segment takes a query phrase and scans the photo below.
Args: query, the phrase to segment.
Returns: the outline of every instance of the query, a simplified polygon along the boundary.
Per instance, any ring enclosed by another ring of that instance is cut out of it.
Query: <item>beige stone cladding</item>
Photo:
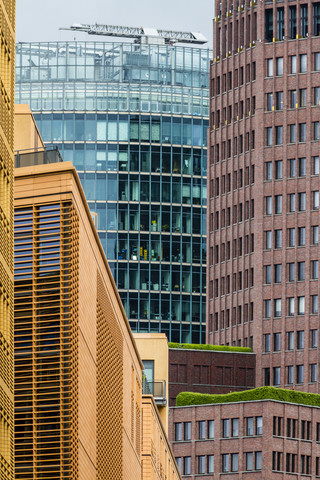
[[[44,147],[44,145],[31,111],[29,105],[23,104],[15,104],[15,138],[14,147],[15,151],[31,151],[39,149]]]
[[[141,479],[141,396],[142,364],[111,273],[91,217],[78,176],[72,164],[66,163],[16,169],[15,210],[22,223],[28,210],[29,225],[25,234],[20,226],[19,238],[31,242],[34,254],[30,260],[32,264],[32,286],[28,291],[32,293],[34,310],[24,307],[24,295],[29,299],[22,273],[24,252],[16,256],[16,269],[21,288],[20,307],[16,309],[17,318],[24,322],[22,331],[16,337],[17,355],[23,353],[25,328],[33,332],[31,363],[24,365],[23,354],[18,373],[18,387],[33,392],[33,405],[24,422],[28,441],[21,439],[16,457],[16,479],[38,478],[81,479]],[[58,359],[59,370],[53,372],[49,366],[42,367],[41,376],[38,366],[41,348],[52,359],[52,349]],[[61,249],[55,254],[56,260],[50,260],[50,235],[55,234],[59,235]],[[49,332],[48,320],[39,311],[45,300],[47,308],[56,308],[48,312],[56,326]],[[54,286],[45,285],[45,298],[39,294],[39,286],[49,282],[53,268],[56,280]],[[52,388],[55,406],[50,405],[50,390],[45,387]],[[41,402],[40,393],[46,396],[46,406]],[[23,408],[22,394],[16,407]],[[55,451],[50,450],[49,439],[56,446]],[[47,253],[40,250],[48,240]],[[54,423],[54,430],[50,430],[50,422]],[[47,425],[41,428],[41,422]]]
[[[181,469],[183,478],[202,480],[221,477],[228,479],[289,479],[317,478],[320,474],[320,408],[269,400],[182,407],[174,407],[170,409],[169,428],[169,436],[176,459]]]
[[[142,400],[143,429],[142,452],[142,480],[179,480],[181,477],[173,455],[173,453],[160,417],[159,412],[152,395],[143,395]]]
[[[161,405],[157,405],[163,426],[167,435],[168,431],[168,402],[169,380],[169,353],[167,335],[160,333],[134,333],[133,335],[135,339],[139,353],[143,362],[145,360],[154,361],[154,381],[157,383],[153,392],[154,396],[155,396],[157,388],[162,387],[162,382],[164,382],[164,401]]]

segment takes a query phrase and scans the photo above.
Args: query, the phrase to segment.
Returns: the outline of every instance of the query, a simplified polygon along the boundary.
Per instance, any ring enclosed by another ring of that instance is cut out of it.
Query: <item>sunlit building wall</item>
[[[70,162],[59,162],[40,165],[44,153],[40,151],[33,154],[34,166],[15,168],[15,328],[15,480],[57,479],[61,480],[132,479],[141,480],[142,364],[110,270],[91,218],[90,212],[75,169]],[[25,162],[21,155],[19,159],[20,165]],[[27,162],[31,155],[26,152]]]
[[[0,79],[1,83],[0,106],[0,466],[1,478],[13,479],[13,335],[13,161],[14,139],[14,69],[15,47],[15,0],[1,0],[0,5],[0,33],[1,37],[0,56]]]

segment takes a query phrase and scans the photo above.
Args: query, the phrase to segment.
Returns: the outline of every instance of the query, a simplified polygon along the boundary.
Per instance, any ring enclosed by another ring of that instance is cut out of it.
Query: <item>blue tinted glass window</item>
[[[106,141],[107,137],[107,122],[104,115],[102,119],[101,116],[98,115],[97,123],[96,127],[97,131],[96,134],[98,142],[99,141]]]
[[[99,200],[106,200],[106,176],[103,174],[98,174],[96,180],[96,199]]]
[[[96,136],[96,122],[95,115],[86,115],[85,128],[85,136],[87,141],[94,141],[97,139]]]
[[[95,145],[87,144],[85,150],[85,168],[88,170],[95,170],[96,168],[96,154]]]
[[[77,169],[82,170],[84,169],[84,152],[83,145],[75,145],[74,160],[74,164]]]
[[[69,141],[73,141],[74,139],[74,116],[71,114],[65,114],[64,117],[64,134],[63,136],[64,140]]]
[[[75,119],[75,140],[78,141],[84,140],[84,131],[85,127],[84,120],[84,116],[82,115],[76,114]]]

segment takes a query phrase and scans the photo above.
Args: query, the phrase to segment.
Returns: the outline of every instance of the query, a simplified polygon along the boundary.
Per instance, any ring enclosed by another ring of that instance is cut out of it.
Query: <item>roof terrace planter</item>
[[[229,403],[264,400],[273,400],[310,406],[316,406],[320,407],[320,395],[318,394],[309,393],[272,387],[260,387],[254,389],[238,392],[234,392],[226,394],[221,394],[217,395],[211,394],[204,394],[189,392],[181,392],[177,397],[176,402],[176,406],[205,405],[214,404]]]
[[[247,347],[238,347],[219,345],[197,344],[185,344],[179,343],[169,342],[169,348],[172,349],[198,350],[202,350],[209,351],[207,350],[216,351],[229,352],[248,353],[252,353],[252,352],[251,348]]]

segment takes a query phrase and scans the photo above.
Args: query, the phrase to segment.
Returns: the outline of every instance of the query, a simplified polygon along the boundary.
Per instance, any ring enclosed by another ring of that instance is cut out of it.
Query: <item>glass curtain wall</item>
[[[95,213],[97,229],[121,296],[131,326],[134,331],[165,332],[170,340],[197,343],[205,340],[206,187],[208,111],[209,107],[208,72],[211,52],[205,49],[177,46],[142,46],[130,43],[61,42],[17,44],[16,102],[30,104],[45,143],[58,145],[65,161],[72,161],[78,171],[91,211]]]

